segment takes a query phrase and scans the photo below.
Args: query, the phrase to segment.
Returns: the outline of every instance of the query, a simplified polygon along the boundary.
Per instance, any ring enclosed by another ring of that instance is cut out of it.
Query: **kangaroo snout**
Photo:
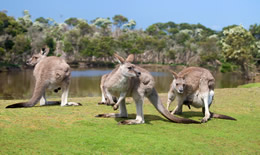
[[[141,76],[141,72],[136,72],[136,76],[139,77]]]
[[[179,89],[179,93],[183,93],[183,89]]]

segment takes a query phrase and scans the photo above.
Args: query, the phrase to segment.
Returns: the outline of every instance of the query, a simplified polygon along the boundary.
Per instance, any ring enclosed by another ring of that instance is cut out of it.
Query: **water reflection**
[[[0,99],[27,99],[31,97],[34,86],[33,70],[27,69],[29,70],[19,71],[4,72],[0,73]],[[73,69],[70,88],[70,92],[69,96],[72,97],[97,96],[101,96],[100,88],[99,88],[101,77],[104,74],[111,72],[113,70],[110,68],[99,68],[97,69]],[[172,80],[172,76],[167,69],[156,67],[144,67],[149,70],[154,77],[156,82],[156,88],[159,93],[166,93],[168,90]],[[246,83],[242,79],[240,75],[232,73],[223,74],[219,72],[215,72],[217,73],[213,73],[216,80],[216,88],[228,88],[237,86]],[[60,93],[57,94],[53,92],[47,92],[47,96],[60,96]],[[181,69],[175,69],[178,73]]]

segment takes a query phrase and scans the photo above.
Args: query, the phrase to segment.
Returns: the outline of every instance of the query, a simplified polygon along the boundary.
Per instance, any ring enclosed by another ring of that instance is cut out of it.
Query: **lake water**
[[[33,71],[32,69],[26,69],[28,70],[18,71],[4,72],[0,73],[0,99],[28,99],[31,97],[34,86],[34,82]],[[91,69],[72,69],[70,90],[69,97],[101,96],[100,85],[101,76],[112,71],[112,68],[93,68]],[[167,71],[169,70],[159,67],[144,67],[153,75],[156,81],[156,90],[160,93],[167,93],[170,85],[173,79],[171,74]],[[231,73],[227,73],[223,74],[219,72],[212,73],[216,79],[216,88],[225,88],[236,87],[239,85],[246,83],[239,74]],[[57,94],[53,92],[48,92],[47,95],[52,96],[60,96],[60,93]],[[180,71],[180,69],[173,70]]]

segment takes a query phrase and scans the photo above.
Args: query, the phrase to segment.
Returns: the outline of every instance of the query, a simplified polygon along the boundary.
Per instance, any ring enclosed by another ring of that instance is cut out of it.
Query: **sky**
[[[152,24],[160,22],[164,23],[170,21],[177,23],[201,24],[215,30],[222,30],[222,28],[232,24],[243,25],[247,30],[251,24],[260,24],[260,0],[177,0],[103,0],[0,0],[0,10],[7,10],[7,15],[17,18],[23,16],[23,10],[29,10],[33,20],[39,17],[52,18],[57,22],[60,23],[71,17],[81,18],[90,21],[98,17],[106,18],[109,17],[111,18],[115,15],[121,14],[129,19],[135,20],[137,24],[136,29],[145,29]]]

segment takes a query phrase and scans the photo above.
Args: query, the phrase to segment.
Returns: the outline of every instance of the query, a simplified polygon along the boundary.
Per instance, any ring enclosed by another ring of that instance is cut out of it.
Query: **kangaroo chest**
[[[108,88],[108,90],[112,93],[116,93],[120,92],[119,93],[123,91],[127,91],[127,90],[129,86],[130,82],[129,78],[123,77],[119,78],[114,80],[113,81]]]

